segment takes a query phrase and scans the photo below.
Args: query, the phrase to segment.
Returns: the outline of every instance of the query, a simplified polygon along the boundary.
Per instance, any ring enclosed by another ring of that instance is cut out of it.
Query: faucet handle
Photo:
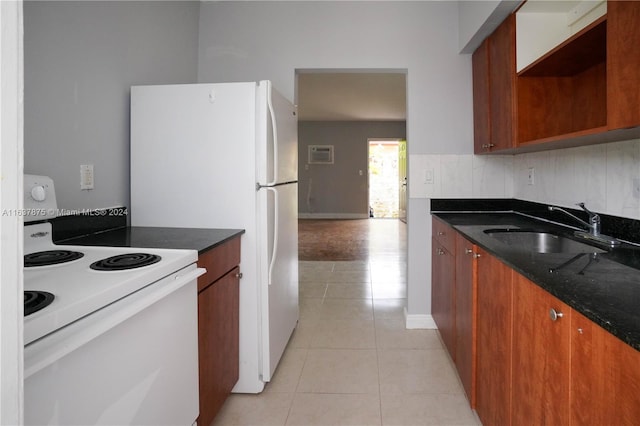
[[[580,203],[575,204],[580,207],[589,215],[589,219],[591,223],[599,223],[600,221],[600,216],[596,213],[591,212],[589,209],[587,209],[584,202],[580,202]]]

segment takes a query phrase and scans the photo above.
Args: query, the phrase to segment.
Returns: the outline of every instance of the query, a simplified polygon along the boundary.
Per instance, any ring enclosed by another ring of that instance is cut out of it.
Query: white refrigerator
[[[295,107],[272,87],[269,81],[240,83],[134,86],[131,90],[131,225],[201,228],[232,228],[245,230],[241,242],[240,321],[240,359],[239,380],[233,391],[239,393],[259,393],[272,377],[298,319],[297,144],[297,120]]]

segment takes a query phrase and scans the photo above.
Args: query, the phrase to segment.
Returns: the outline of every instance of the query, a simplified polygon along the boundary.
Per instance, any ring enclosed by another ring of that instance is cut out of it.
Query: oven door
[[[192,425],[198,415],[197,277],[205,271],[192,265],[26,346],[25,351],[25,417],[25,424],[140,425]]]

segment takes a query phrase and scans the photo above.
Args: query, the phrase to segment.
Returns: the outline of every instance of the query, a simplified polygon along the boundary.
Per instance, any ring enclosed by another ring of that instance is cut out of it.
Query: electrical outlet
[[[535,168],[531,167],[532,168],[528,168],[528,185],[534,185],[535,183]]]
[[[81,165],[80,167],[81,183],[80,181],[81,190],[85,190],[94,189],[94,168],[93,163],[89,165]]]

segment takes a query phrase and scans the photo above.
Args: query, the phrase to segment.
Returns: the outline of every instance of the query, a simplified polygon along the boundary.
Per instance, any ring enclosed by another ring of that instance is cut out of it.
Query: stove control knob
[[[39,186],[34,186],[31,190],[31,194],[32,198],[36,201],[43,201],[46,199],[46,195],[45,188],[41,185],[37,185]]]

